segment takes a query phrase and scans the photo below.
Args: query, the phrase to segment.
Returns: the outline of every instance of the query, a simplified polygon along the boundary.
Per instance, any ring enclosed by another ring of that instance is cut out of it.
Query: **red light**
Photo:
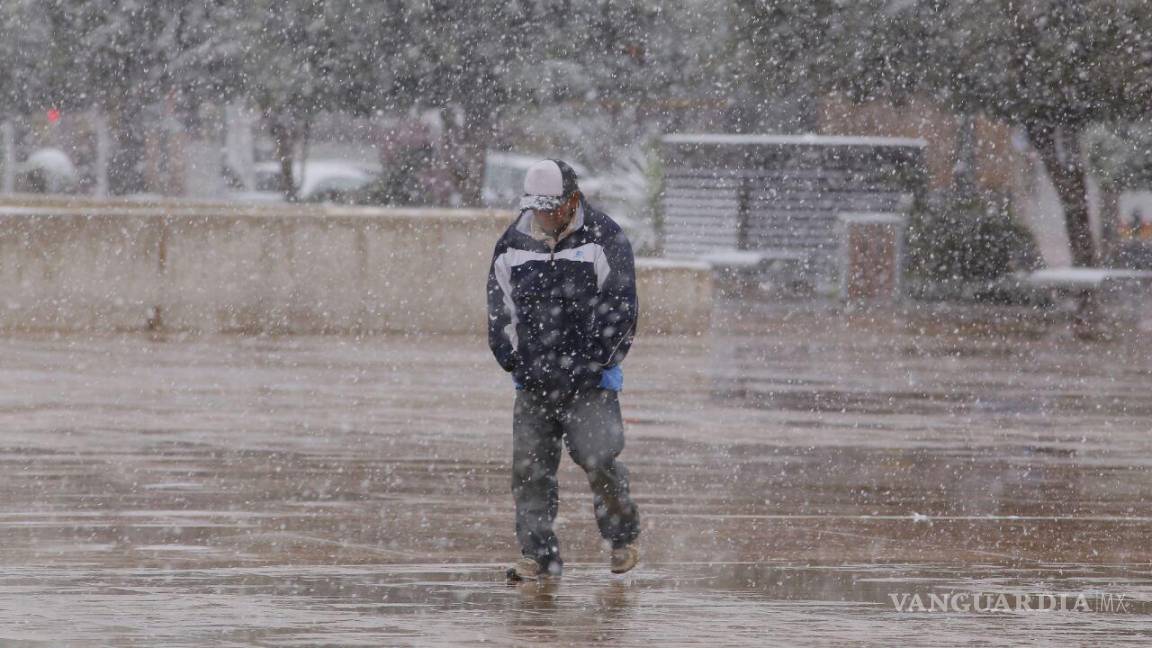
[[[55,108],[52,108],[47,111],[47,118],[50,123],[55,124],[59,121],[61,115],[59,110]]]

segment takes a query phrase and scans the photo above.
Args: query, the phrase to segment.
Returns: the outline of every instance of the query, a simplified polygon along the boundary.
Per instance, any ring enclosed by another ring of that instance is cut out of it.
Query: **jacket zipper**
[[[629,327],[624,334],[613,348],[604,366],[609,366],[622,343],[626,340],[631,333],[635,325],[634,321]]]

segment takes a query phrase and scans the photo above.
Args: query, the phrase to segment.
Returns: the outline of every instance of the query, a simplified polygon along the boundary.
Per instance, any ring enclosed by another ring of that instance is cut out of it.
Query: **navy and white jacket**
[[[581,202],[572,222],[553,247],[533,229],[533,212],[525,211],[511,224],[496,244],[487,284],[490,346],[501,367],[510,372],[519,387],[555,400],[565,400],[577,391],[603,386],[619,388],[619,366],[632,344],[638,311],[632,246],[619,226],[611,218]]]

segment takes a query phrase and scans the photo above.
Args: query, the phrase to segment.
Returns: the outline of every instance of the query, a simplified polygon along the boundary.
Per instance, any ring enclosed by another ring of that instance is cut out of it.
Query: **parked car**
[[[77,169],[69,157],[64,151],[54,148],[41,148],[31,153],[27,159],[18,166],[18,181],[20,190],[36,193],[57,193],[66,192],[75,187],[78,180]]]
[[[343,160],[310,160],[305,164],[293,163],[293,175],[299,199],[311,201],[330,199],[342,194],[361,190],[374,181],[379,174],[379,170],[365,164]],[[275,161],[257,162],[253,167],[255,191],[233,191],[232,197],[243,200],[270,201],[283,200],[283,195],[279,192],[280,164]]]

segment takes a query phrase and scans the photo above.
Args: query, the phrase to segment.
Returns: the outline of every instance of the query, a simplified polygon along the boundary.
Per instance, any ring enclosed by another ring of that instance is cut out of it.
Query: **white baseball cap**
[[[524,192],[520,202],[520,210],[531,209],[552,210],[559,206],[578,190],[576,172],[566,163],[559,160],[541,160],[530,167],[525,175]]]

